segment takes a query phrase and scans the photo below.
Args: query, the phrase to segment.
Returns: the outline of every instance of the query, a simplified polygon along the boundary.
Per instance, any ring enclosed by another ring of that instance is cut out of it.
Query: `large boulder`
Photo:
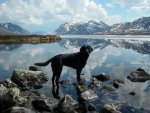
[[[132,74],[129,76],[127,76],[128,79],[133,82],[144,82],[148,80],[150,80],[150,74],[146,72],[145,71],[144,69],[140,68],[135,71],[130,73]]]
[[[48,77],[40,71],[32,71],[20,69],[15,69],[11,78],[11,80],[19,86],[22,87],[35,87],[40,85],[48,81]]]

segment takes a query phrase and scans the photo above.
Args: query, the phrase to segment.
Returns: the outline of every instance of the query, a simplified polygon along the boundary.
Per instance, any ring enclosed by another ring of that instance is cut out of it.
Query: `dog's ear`
[[[91,46],[87,46],[87,49],[88,47],[90,54],[93,50],[93,48]]]
[[[82,46],[80,49],[80,52],[85,52],[86,50],[86,46]]]

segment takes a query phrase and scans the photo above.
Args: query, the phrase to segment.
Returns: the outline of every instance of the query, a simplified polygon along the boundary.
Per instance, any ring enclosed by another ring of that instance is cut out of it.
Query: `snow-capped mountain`
[[[0,24],[0,35],[28,35],[31,33],[21,27],[15,24],[9,23],[4,23]]]
[[[60,26],[58,29],[56,29],[55,33],[61,35],[67,35],[65,34],[74,35],[86,35],[93,34],[97,32],[102,32],[109,28],[110,27],[106,24],[100,21],[91,20],[87,22],[75,21],[68,22],[61,25]]]
[[[105,34],[150,34],[150,17],[144,17],[140,18],[131,22],[120,23],[112,25],[106,32],[105,30]]]

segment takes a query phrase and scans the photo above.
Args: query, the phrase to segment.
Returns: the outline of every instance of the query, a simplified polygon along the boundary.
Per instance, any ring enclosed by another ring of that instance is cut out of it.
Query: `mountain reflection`
[[[21,47],[23,45],[21,44],[0,44],[0,51],[14,51],[12,50],[17,49]]]
[[[121,39],[73,39],[69,38],[67,39],[67,38],[60,41],[60,45],[66,48],[75,47],[75,48],[80,47],[84,45],[90,45],[95,49],[104,49],[106,47],[111,45],[112,46],[119,48],[131,49],[132,50],[142,54],[150,54],[150,41],[138,40]]]

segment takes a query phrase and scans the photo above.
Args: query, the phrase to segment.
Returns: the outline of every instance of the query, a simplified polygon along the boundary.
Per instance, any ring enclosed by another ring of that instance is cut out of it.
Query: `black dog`
[[[56,84],[58,87],[58,84],[61,73],[63,65],[66,66],[76,69],[77,77],[77,81],[80,82],[80,75],[83,68],[85,66],[90,53],[93,51],[92,47],[90,46],[83,46],[80,48],[80,52],[69,54],[61,54],[57,55],[45,62],[41,63],[35,63],[35,65],[40,66],[45,66],[49,64],[51,61],[51,65],[53,73],[52,79],[52,83],[54,86],[54,79]]]

